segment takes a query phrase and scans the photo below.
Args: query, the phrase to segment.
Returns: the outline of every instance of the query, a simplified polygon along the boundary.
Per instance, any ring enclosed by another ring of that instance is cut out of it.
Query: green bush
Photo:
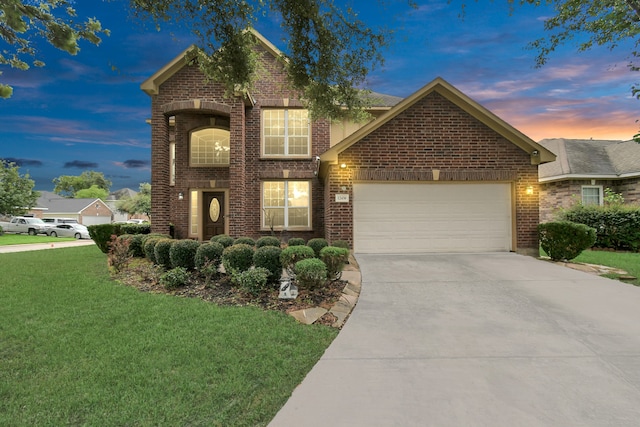
[[[315,257],[319,257],[320,252],[323,248],[328,246],[328,243],[326,239],[322,238],[312,238],[314,239],[310,239],[307,243],[307,246],[311,247],[314,251]]]
[[[327,277],[327,270],[325,264],[320,259],[314,258],[302,260],[296,263],[294,269],[296,276],[296,281],[299,287],[307,289],[316,289],[326,283]]]
[[[256,250],[253,256],[253,263],[256,268],[264,268],[269,272],[268,279],[269,283],[274,283],[278,282],[282,274],[282,265],[280,259],[280,255],[282,251],[280,247],[270,246],[262,246]]]
[[[242,272],[247,270],[252,267],[254,250],[252,246],[245,244],[235,244],[224,249],[222,257],[222,262],[227,274],[232,274],[235,272]]]
[[[155,255],[155,246],[162,238],[156,237],[144,240],[143,250],[145,257],[149,260],[154,264],[158,263],[157,262]]]
[[[294,274],[294,267],[296,263],[300,261],[305,259],[314,258],[315,256],[313,249],[307,246],[289,246],[282,250],[280,257],[281,264],[290,274]]]
[[[234,240],[233,244],[245,244],[254,247],[256,246],[256,243],[254,239],[250,237],[248,237],[242,236],[244,237],[239,237]]]
[[[302,246],[306,245],[306,243],[305,239],[301,238],[293,237],[294,238],[290,238],[287,243],[289,247],[290,246]]]
[[[204,243],[199,246],[196,252],[195,259],[195,265],[196,269],[200,270],[207,265],[213,265],[216,269],[220,265],[224,248],[220,243],[216,242],[207,242],[209,243]]]
[[[165,238],[169,239],[173,238],[169,235],[160,233],[152,233],[148,234],[144,234],[139,237],[141,241],[143,247],[144,245],[148,239],[155,238]]]
[[[134,235],[130,235],[130,251],[132,256],[136,257],[141,258],[145,256],[143,248],[143,237],[146,235],[140,234],[136,234]]]
[[[125,234],[151,234],[151,227],[149,223],[143,224],[122,223],[124,224],[118,224],[120,228],[120,233]]]
[[[280,248],[281,247],[281,243],[279,239],[273,236],[264,236],[259,238],[256,242],[256,247],[259,248],[266,246],[271,246]]]
[[[167,289],[174,289],[183,286],[187,284],[189,280],[189,274],[186,268],[182,267],[176,267],[164,273],[160,277],[160,283]]]
[[[561,212],[560,217],[563,220],[588,225],[596,230],[596,241],[594,246],[602,248],[609,248],[617,250],[627,250],[636,251],[640,250],[640,207],[636,206],[615,204],[605,206],[589,205],[582,205],[580,204]]]
[[[121,234],[117,232],[114,224],[98,224],[94,225],[91,225],[87,227],[91,238],[96,244],[103,253],[107,254],[109,251],[109,244],[112,235],[117,235]]]
[[[188,270],[193,270],[195,267],[195,257],[197,250],[200,245],[199,241],[188,239],[175,240],[170,249],[170,257],[172,268],[182,267]]]
[[[233,275],[232,281],[243,290],[253,295],[257,295],[266,289],[268,281],[269,272],[266,268],[257,267],[249,270],[238,272],[234,272]]]
[[[331,280],[337,280],[341,278],[343,268],[347,264],[349,257],[349,250],[344,248],[328,246],[320,250],[320,259],[325,263],[327,270],[327,277]]]
[[[347,241],[343,240],[335,240],[331,245],[331,246],[336,247],[347,249],[347,250],[350,249],[349,243]]]
[[[552,222],[539,224],[538,231],[541,247],[548,255],[553,260],[570,260],[578,256],[584,250],[592,247],[596,240],[596,232],[593,228],[583,224],[579,224],[567,221]]]
[[[175,240],[171,239],[159,239],[155,245],[154,249],[154,253],[156,264],[160,265],[165,269],[171,269],[172,267],[170,256],[170,249]]]
[[[210,241],[219,243],[225,248],[230,246],[234,244],[234,239],[231,237],[225,234],[220,234],[222,235],[218,235],[211,237]]]

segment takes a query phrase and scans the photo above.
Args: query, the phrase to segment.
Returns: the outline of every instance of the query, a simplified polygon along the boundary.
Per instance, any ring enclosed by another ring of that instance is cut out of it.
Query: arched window
[[[228,166],[230,159],[230,134],[229,130],[218,128],[205,128],[191,132],[190,141],[190,166]]]

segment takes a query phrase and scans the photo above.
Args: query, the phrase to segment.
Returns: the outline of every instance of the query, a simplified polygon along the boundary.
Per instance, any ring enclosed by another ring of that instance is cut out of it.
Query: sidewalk
[[[0,254],[5,253],[10,253],[28,251],[51,249],[70,247],[81,246],[95,245],[94,240],[86,240],[67,241],[55,242],[41,243],[18,245],[12,245],[0,246]]]

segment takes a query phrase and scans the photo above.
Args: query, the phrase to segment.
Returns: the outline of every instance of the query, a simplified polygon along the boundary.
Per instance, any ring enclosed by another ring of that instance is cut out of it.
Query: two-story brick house
[[[185,62],[185,51],[143,83],[141,87],[152,98],[152,230],[166,233],[173,223],[176,237],[206,240],[217,234],[257,237],[273,233],[286,239],[292,237],[326,237],[329,241],[346,240],[359,252],[476,251],[537,251],[538,201],[536,191],[537,165],[554,159],[551,153],[439,78],[406,99],[376,95],[372,115],[375,119],[364,125],[311,120],[297,93],[289,89],[279,50],[255,31],[261,71],[251,91],[227,96],[222,84],[206,81],[196,65]]]

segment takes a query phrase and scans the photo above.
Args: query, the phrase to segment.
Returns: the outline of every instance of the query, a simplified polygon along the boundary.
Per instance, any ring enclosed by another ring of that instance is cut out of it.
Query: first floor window
[[[198,227],[199,221],[199,204],[198,191],[190,191],[190,224],[189,233],[193,236],[197,236],[199,231]]]
[[[170,150],[169,154],[170,158],[170,185],[175,185],[176,181],[176,161],[175,157],[176,151],[176,146],[173,142],[169,144]]]
[[[297,228],[309,228],[311,219],[310,208],[311,201],[310,194],[310,183],[307,181],[265,181],[262,185],[262,197],[263,217],[262,224],[263,228],[282,228],[286,229]]]
[[[602,186],[582,186],[582,203],[585,205],[602,205],[603,199],[602,195],[603,191]]]

